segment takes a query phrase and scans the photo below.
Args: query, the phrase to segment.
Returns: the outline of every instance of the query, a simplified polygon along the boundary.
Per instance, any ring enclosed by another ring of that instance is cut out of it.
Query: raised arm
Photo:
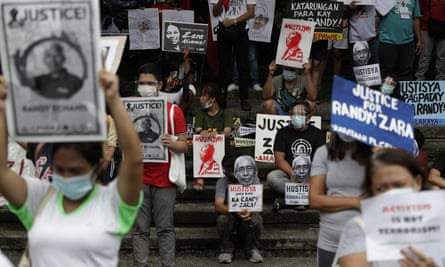
[[[264,85],[263,86],[263,90],[262,92],[263,96],[263,100],[273,98],[274,92],[272,81],[274,74],[276,70],[276,65],[275,60],[272,60],[268,68],[269,69],[267,77]]]
[[[9,202],[11,204],[16,207],[21,207],[25,202],[27,193],[27,189],[25,181],[19,176],[14,172],[7,167],[8,143],[8,137],[6,117],[6,109],[7,87],[6,81],[3,76],[0,76],[0,192]]]
[[[138,203],[140,191],[142,187],[143,168],[142,167],[142,153],[139,138],[136,132],[132,121],[121,101],[119,93],[119,82],[117,76],[102,70],[99,78],[105,94],[107,104],[115,123],[117,133],[120,141],[120,145],[124,158],[120,166],[118,177],[117,186],[121,197],[128,205],[135,205]]]

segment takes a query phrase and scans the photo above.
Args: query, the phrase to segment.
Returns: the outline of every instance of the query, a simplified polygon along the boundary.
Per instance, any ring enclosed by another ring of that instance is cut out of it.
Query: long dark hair
[[[347,150],[349,150],[349,144],[341,139],[337,133],[333,132],[332,131],[330,141],[326,144],[328,151],[328,160],[335,161],[344,159]],[[353,141],[355,145],[351,155],[352,159],[356,161],[361,165],[365,165],[367,164],[372,153],[370,146],[365,144],[358,141]]]
[[[375,152],[372,156],[368,165],[367,164],[365,180],[363,184],[363,190],[373,196],[371,188],[372,183],[372,179],[374,172],[378,166],[385,165],[395,165],[400,166],[408,170],[415,179],[419,176],[421,177],[422,181],[426,179],[426,174],[424,170],[416,163],[415,158],[411,154],[404,150],[399,148],[384,148]]]

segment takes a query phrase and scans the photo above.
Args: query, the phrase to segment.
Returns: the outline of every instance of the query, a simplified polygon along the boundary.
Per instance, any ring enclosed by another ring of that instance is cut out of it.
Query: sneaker
[[[258,84],[254,84],[252,88],[254,89],[252,90],[259,92],[263,90],[263,89],[260,84],[256,83]]]
[[[261,254],[260,253],[257,248],[253,248],[255,249],[252,249],[250,259],[249,257],[249,262],[254,263],[259,263],[263,262],[263,258]]]
[[[242,101],[241,105],[241,109],[244,111],[250,111],[251,109],[251,107],[247,100],[243,101]]]
[[[239,90],[239,86],[233,83],[232,83],[227,87],[227,91],[230,92],[234,91]]]
[[[220,253],[218,257],[219,264],[220,263],[231,263],[233,259],[233,254],[231,253]]]

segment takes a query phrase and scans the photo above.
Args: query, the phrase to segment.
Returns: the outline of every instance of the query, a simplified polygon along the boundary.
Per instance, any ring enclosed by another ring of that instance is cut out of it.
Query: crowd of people
[[[174,217],[178,187],[170,181],[171,153],[185,154],[188,150],[186,115],[193,113],[195,118],[193,133],[204,138],[224,135],[226,153],[221,163],[213,160],[214,147],[202,147],[200,174],[215,164],[221,164],[224,176],[217,179],[214,197],[219,248],[218,263],[229,264],[234,260],[235,242],[232,232],[236,232],[245,257],[251,264],[264,262],[260,241],[263,230],[262,213],[246,209],[230,213],[228,187],[232,184],[246,186],[261,185],[256,162],[251,155],[242,154],[231,148],[228,141],[233,129],[233,111],[227,108],[227,93],[239,89],[239,102],[241,110],[250,112],[249,83],[255,91],[262,91],[261,113],[290,116],[289,124],[276,132],[273,149],[276,169],[267,173],[265,182],[275,194],[272,209],[275,215],[287,207],[301,212],[309,208],[319,210],[320,218],[317,246],[317,267],[331,266],[338,261],[339,266],[399,266],[434,267],[440,265],[415,247],[404,248],[400,262],[368,262],[366,257],[365,234],[360,211],[362,200],[380,195],[395,188],[408,188],[419,192],[428,181],[436,189],[445,188],[445,155],[439,155],[430,169],[416,160],[421,154],[424,138],[415,140],[418,147],[417,154],[412,155],[401,149],[372,147],[333,131],[327,143],[324,132],[311,124],[311,117],[316,114],[317,99],[328,55],[328,41],[315,40],[309,57],[301,69],[277,65],[273,59],[264,78],[259,75],[255,43],[249,41],[247,21],[255,15],[255,0],[211,0],[210,14],[218,19],[217,37],[219,74],[217,81],[204,82],[200,87],[198,108],[192,109],[197,92],[196,77],[197,69],[188,49],[178,46],[178,29],[174,24],[167,25],[166,33],[177,52],[163,53],[159,61],[142,63],[134,74],[136,87],[130,92],[121,90],[118,75],[101,70],[98,76],[107,104],[106,126],[108,135],[106,142],[20,143],[35,167],[35,174],[27,175],[10,168],[8,154],[14,144],[8,140],[6,106],[9,83],[0,75],[0,194],[8,201],[8,207],[19,219],[27,231],[29,256],[33,266],[58,266],[62,261],[68,266],[118,266],[121,240],[128,232],[132,240],[134,266],[149,265],[150,229],[155,224],[161,266],[176,266],[176,237]],[[430,20],[445,21],[445,3],[428,0],[398,0],[386,15],[379,14],[375,7],[354,1],[344,7],[343,21],[345,40],[332,43],[334,59],[339,60],[339,50],[349,50],[352,67],[378,63],[381,70],[381,85],[373,88],[401,100],[399,81],[426,80],[432,52],[436,53],[435,80],[445,80],[445,38],[429,32]],[[121,101],[121,96],[150,98],[161,96],[167,98],[166,131],[155,136],[169,152],[167,162],[142,162],[141,135],[136,132],[133,122]],[[25,83],[49,99],[66,98],[51,88],[60,88],[61,79],[69,74],[64,67],[63,47],[55,43],[52,50],[45,51],[45,64],[63,74],[51,78],[39,77]],[[284,199],[286,183],[309,184],[308,205],[286,205]],[[125,21],[114,16],[102,27],[125,27]],[[205,190],[204,177],[196,177],[193,182],[193,190],[200,192]],[[83,85],[71,78],[68,83],[76,83],[69,94],[74,94]],[[136,8],[149,6],[151,1],[133,1]],[[113,158],[117,147],[123,158],[118,162]],[[165,1],[156,1],[165,8]]]

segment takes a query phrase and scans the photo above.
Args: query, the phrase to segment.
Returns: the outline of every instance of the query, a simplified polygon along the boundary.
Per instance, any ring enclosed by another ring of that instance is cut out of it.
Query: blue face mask
[[[293,127],[297,129],[303,128],[306,124],[306,116],[302,115],[293,115],[291,116],[291,120],[290,122]]]
[[[52,186],[54,187],[66,197],[71,200],[74,201],[78,200],[85,196],[93,187],[92,181],[91,180],[91,176],[93,171],[84,175],[77,176],[73,177],[65,178],[57,174],[58,173],[53,173],[52,178]]]
[[[390,85],[386,83],[383,83],[381,86],[381,92],[386,95],[390,95],[392,94],[394,90],[394,86]]]
[[[284,80],[289,81],[296,79],[297,75],[295,71],[285,70],[283,70],[282,75],[284,79]]]

